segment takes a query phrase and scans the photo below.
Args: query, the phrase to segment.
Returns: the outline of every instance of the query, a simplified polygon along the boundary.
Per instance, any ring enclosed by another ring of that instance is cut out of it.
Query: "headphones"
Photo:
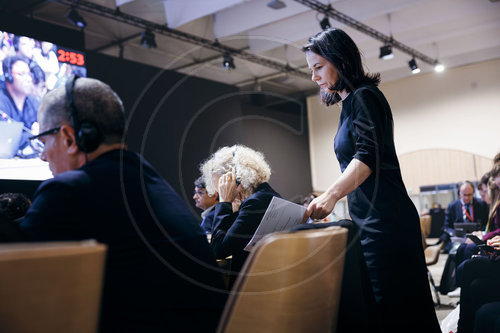
[[[5,82],[12,83],[14,81],[11,70],[12,70],[12,56],[9,56],[5,58],[2,64],[3,65],[3,69]]]
[[[84,119],[80,120],[78,116],[78,111],[73,100],[73,91],[75,83],[79,76],[75,75],[70,79],[68,79],[65,85],[66,91],[66,99],[67,107],[69,111],[72,124],[75,131],[75,137],[78,148],[85,153],[89,153],[95,151],[101,142],[101,134],[98,128],[94,122]]]

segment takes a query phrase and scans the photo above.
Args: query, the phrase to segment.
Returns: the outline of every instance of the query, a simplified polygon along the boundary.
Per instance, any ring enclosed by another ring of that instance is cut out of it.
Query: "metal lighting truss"
[[[372,37],[386,44],[390,44],[401,51],[408,54],[414,58],[418,58],[424,62],[434,66],[438,64],[439,61],[428,56],[394,39],[390,36],[388,36],[356,20],[336,10],[329,5],[326,5],[316,0],[293,0],[329,17]]]
[[[117,21],[144,29],[148,29],[153,32],[172,38],[192,44],[201,46],[223,54],[227,53],[237,58],[243,59],[247,61],[277,70],[298,77],[305,79],[310,80],[310,75],[296,68],[251,53],[241,49],[236,49],[222,44],[217,41],[213,41],[194,35],[170,28],[168,26],[149,21],[132,15],[121,12],[119,8],[114,9],[103,6],[84,0],[50,0],[58,3],[69,6],[104,17]]]

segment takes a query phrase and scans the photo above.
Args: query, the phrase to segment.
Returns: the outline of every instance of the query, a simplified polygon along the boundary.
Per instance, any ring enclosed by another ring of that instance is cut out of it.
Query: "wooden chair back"
[[[336,328],[347,236],[347,229],[339,227],[328,227],[330,228],[308,230],[291,233],[279,233],[268,235],[260,241],[249,256],[231,292],[219,325],[218,332],[236,332],[240,333],[251,332],[332,332]]]
[[[420,217],[420,221],[421,231],[424,238],[426,238],[430,235],[431,231],[431,227],[432,217],[429,215],[424,215]]]
[[[61,332],[88,333],[97,332],[104,267],[106,246],[91,240],[79,242],[12,243],[0,245],[0,331],[4,333],[31,332],[29,333]]]

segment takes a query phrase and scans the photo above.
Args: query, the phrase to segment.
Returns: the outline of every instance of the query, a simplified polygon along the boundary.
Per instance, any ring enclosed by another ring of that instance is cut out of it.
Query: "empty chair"
[[[331,227],[326,229],[300,231],[295,233],[278,233],[269,235],[262,239],[252,251],[234,285],[220,322],[218,332],[332,332],[336,326],[347,236],[347,230],[340,227]]]
[[[34,333],[41,332],[96,332],[98,324],[100,299],[101,295],[106,247],[93,241],[75,242],[15,243],[0,245],[0,331],[4,333],[27,332]]]
[[[422,235],[426,238],[430,236],[431,230],[432,217],[429,215],[425,215],[420,217],[420,222]]]
[[[432,275],[427,267],[437,263],[439,258],[440,253],[444,243],[436,245],[429,246],[427,243],[426,238],[430,233],[431,217],[427,215],[420,218],[421,231],[422,235],[422,241],[426,263],[427,269],[428,278],[435,296],[435,305],[440,306],[440,299],[438,290],[433,279]]]

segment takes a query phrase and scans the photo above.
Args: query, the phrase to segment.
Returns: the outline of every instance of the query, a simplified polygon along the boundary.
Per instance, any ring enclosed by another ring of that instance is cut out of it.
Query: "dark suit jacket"
[[[206,233],[210,233],[210,235],[213,231],[214,220],[215,212],[215,207],[211,206],[213,207],[208,213],[202,221],[201,224],[201,226]]]
[[[464,222],[463,215],[462,205],[460,199],[454,201],[449,204],[446,211],[445,222],[444,226],[446,230],[451,231],[454,227],[454,223],[459,222]],[[483,229],[486,225],[488,217],[488,205],[482,201],[478,199],[474,198],[472,203],[473,207],[474,222],[480,223]]]
[[[241,203],[239,211],[233,215],[231,203],[225,202],[218,203],[215,208],[214,225],[214,230],[212,235],[211,244],[217,258],[225,258],[232,255],[231,271],[235,272],[239,272],[250,252],[243,250],[251,239],[260,223],[265,212],[271,201],[274,196],[281,197],[278,193],[273,190],[267,182],[258,186],[253,194]]]
[[[198,332],[215,331],[225,299],[224,295],[215,290],[224,290],[222,276],[214,270],[216,262],[205,235],[195,218],[181,199],[170,186],[140,155],[126,151],[116,150],[100,156],[77,170],[66,172],[42,183],[36,193],[32,205],[20,227],[33,240],[79,240],[92,238],[108,245],[100,328],[102,332],[161,332],[173,331]]]

